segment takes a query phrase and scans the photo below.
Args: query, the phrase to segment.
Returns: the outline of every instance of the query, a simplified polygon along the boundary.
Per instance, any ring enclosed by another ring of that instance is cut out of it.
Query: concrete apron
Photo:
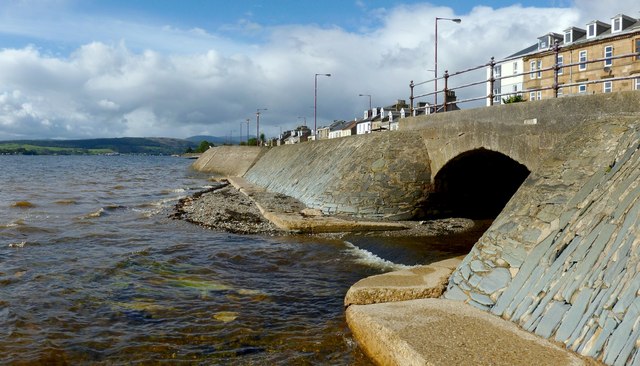
[[[426,265],[369,277],[359,281],[350,288],[345,298],[346,318],[356,340],[365,353],[378,365],[582,365],[598,365],[596,361],[577,355],[554,343],[518,328],[515,324],[461,302],[437,298],[442,295],[451,274],[464,257],[458,257]]]

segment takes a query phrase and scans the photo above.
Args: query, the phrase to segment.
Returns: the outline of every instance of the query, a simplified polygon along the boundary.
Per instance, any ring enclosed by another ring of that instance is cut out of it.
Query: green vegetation
[[[202,141],[199,145],[195,151],[197,153],[203,153],[209,149],[209,147],[214,146],[215,146],[214,144],[207,141]]]
[[[189,147],[193,148],[196,144],[186,140],[166,138],[106,138],[104,139],[72,140],[31,140],[9,141],[0,141],[0,154],[43,155],[87,155],[110,154],[133,154],[164,155],[179,154]]]
[[[522,95],[512,95],[507,98],[503,98],[502,101],[505,104],[516,103],[520,102],[524,102],[525,100]]]

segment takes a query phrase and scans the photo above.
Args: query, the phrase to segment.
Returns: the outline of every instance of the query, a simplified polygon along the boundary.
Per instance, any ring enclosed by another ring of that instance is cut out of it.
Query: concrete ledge
[[[461,262],[464,256],[462,256],[411,268],[368,277],[359,281],[348,290],[344,301],[345,307],[352,305],[360,305],[428,298],[436,298],[441,296],[445,289],[450,275]]]
[[[242,177],[227,177],[229,182],[242,193],[253,200],[264,217],[282,230],[303,233],[355,232],[360,231],[377,231],[400,230],[408,229],[408,227],[399,223],[350,220],[346,220],[330,216],[324,216],[317,210],[311,210],[294,198],[267,191],[263,188],[250,183]]]
[[[581,357],[551,342],[520,329],[512,323],[460,302],[440,299],[423,299],[407,301],[367,305],[351,305],[346,312],[347,321],[359,345],[377,365],[547,365],[551,366],[566,365],[598,365],[596,361]]]

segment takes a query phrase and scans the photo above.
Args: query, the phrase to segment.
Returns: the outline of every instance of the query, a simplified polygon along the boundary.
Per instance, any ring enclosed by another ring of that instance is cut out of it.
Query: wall
[[[394,219],[405,219],[411,217],[416,204],[426,195],[431,183],[431,173],[429,169],[429,156],[419,135],[411,132],[399,133],[378,133],[281,146],[268,151],[245,176],[247,180],[270,190],[295,197],[310,207],[320,209],[327,213],[347,214],[362,217],[372,217]]]
[[[193,163],[192,167],[197,170],[212,173],[216,173],[225,176],[243,176],[249,168],[265,153],[267,149],[263,148],[247,146],[219,146],[210,148],[198,159]]]
[[[566,135],[566,139],[545,157],[451,277],[445,297],[463,301],[512,321],[531,332],[564,343],[568,348],[611,364],[639,363],[640,321],[640,235],[640,112],[635,115],[600,118],[586,122]]]

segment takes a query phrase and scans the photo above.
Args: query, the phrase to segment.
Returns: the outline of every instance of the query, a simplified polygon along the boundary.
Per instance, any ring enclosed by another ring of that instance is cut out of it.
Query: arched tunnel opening
[[[442,167],[435,177],[432,191],[417,211],[416,219],[436,219],[456,217],[478,220],[492,220],[498,215],[526,178],[530,172],[527,167],[501,153],[481,148],[463,153],[455,157]]]
[[[432,263],[441,260],[467,254],[512,197],[530,173],[527,167],[501,153],[481,148],[460,154],[443,166],[434,178],[432,188],[421,204],[416,207],[413,219],[419,228],[415,234],[406,234],[399,230],[396,235],[383,236],[356,234],[347,235],[344,239],[357,247],[393,263],[412,265]]]

